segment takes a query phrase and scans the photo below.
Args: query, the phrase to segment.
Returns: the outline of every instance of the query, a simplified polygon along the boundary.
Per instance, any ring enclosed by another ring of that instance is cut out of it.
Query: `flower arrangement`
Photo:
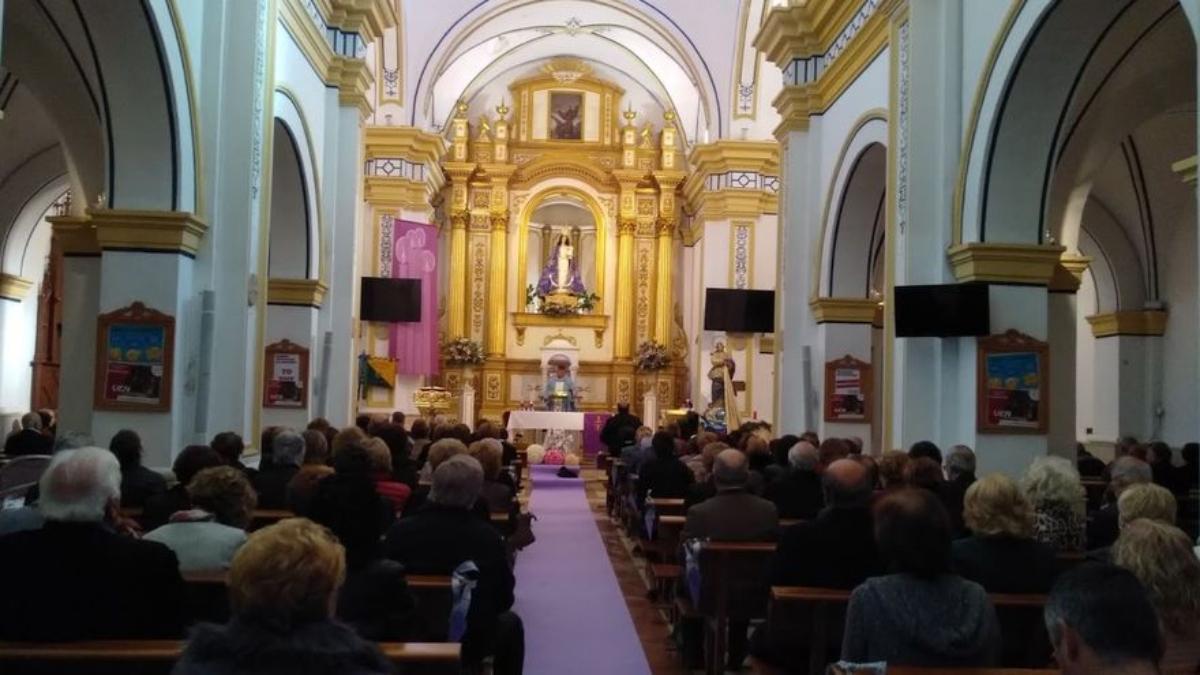
[[[569,316],[589,313],[594,310],[601,296],[593,292],[545,294],[541,292],[534,285],[530,284],[525,288],[525,306],[533,311],[551,316]]]
[[[639,343],[635,360],[635,368],[641,372],[653,372],[666,368],[670,362],[670,356],[666,347],[652,340]]]
[[[456,365],[476,365],[484,363],[485,358],[482,346],[478,342],[466,337],[460,337],[444,343],[442,350],[443,357],[447,364]]]

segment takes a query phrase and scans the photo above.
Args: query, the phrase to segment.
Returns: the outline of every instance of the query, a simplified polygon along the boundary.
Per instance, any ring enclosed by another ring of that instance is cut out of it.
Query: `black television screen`
[[[360,306],[360,319],[369,322],[419,322],[421,318],[421,283],[419,279],[395,278],[363,277],[361,281]]]
[[[707,288],[706,293],[704,323],[704,330],[734,333],[770,333],[774,331],[775,302],[775,291],[713,288]]]
[[[949,337],[980,336],[989,334],[989,313],[988,286],[984,284],[950,284],[938,285],[896,286],[895,293],[896,337]]]

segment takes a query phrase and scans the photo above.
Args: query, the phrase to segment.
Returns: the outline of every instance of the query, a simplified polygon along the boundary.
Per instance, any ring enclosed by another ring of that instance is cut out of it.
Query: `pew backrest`
[[[775,640],[783,639],[782,632],[809,636],[809,673],[823,673],[824,665],[837,653],[842,640],[846,608],[851,594],[850,590],[807,587],[777,587],[771,587],[768,629]],[[1052,655],[1042,617],[1047,596],[1036,594],[993,594],[988,596],[996,610],[1003,641],[1002,663],[1021,666],[1036,666],[1048,663]]]
[[[185,649],[187,642],[180,640],[104,640],[61,643],[28,643],[0,642],[0,671],[10,675],[23,675],[27,673],[135,673],[141,675],[156,673],[168,674]],[[403,672],[410,672],[414,666],[420,670],[435,669],[439,672],[455,672],[461,660],[461,649],[458,643],[387,642],[377,644],[385,657]]]
[[[766,616],[770,588],[768,580],[770,564],[775,552],[776,544],[769,542],[708,542],[700,549],[699,566],[700,576],[699,597],[693,598],[696,608],[702,615],[724,619],[741,620],[758,619]]]

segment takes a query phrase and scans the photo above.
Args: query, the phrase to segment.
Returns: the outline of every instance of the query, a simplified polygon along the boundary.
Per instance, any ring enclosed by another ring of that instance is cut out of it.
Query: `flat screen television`
[[[953,337],[989,335],[989,305],[987,284],[970,283],[964,284],[897,286],[895,292],[896,337]]]
[[[397,323],[406,322],[420,322],[422,306],[421,299],[421,283],[419,279],[395,278],[362,277],[360,289],[360,319],[364,321]]]
[[[707,288],[706,292],[704,322],[704,330],[734,333],[770,333],[774,331],[775,302],[775,291],[714,288]]]

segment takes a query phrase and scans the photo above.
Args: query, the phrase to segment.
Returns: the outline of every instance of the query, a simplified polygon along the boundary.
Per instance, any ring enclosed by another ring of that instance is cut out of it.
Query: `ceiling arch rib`
[[[663,76],[669,69],[659,68],[604,37],[593,37],[589,40],[552,35],[528,41],[491,61],[474,61],[467,55],[461,60],[435,86],[430,119],[438,127],[444,126],[458,99],[470,100],[482,90],[506,75],[525,76],[536,62],[565,54],[588,61],[601,77],[611,79],[628,91],[641,89],[663,109],[674,108],[686,141],[695,136],[709,124],[697,91],[689,85],[684,87],[670,85],[668,77]]]
[[[477,17],[440,46],[435,68],[426,63],[422,76],[434,75],[414,92],[414,124],[419,114],[435,126],[444,123],[457,97],[469,91],[469,83],[496,61],[529,61],[533,58],[522,50],[535,44],[558,43],[564,46],[546,52],[546,56],[571,56],[608,64],[615,59],[640,62],[638,69],[628,65],[621,70],[644,73],[661,87],[681,118],[681,126],[688,135],[720,137],[719,95],[711,76],[702,75],[703,59],[668,30],[633,7],[608,0],[543,0],[542,2],[514,2]],[[454,98],[446,92],[458,90]],[[546,40],[560,36],[566,40]]]

